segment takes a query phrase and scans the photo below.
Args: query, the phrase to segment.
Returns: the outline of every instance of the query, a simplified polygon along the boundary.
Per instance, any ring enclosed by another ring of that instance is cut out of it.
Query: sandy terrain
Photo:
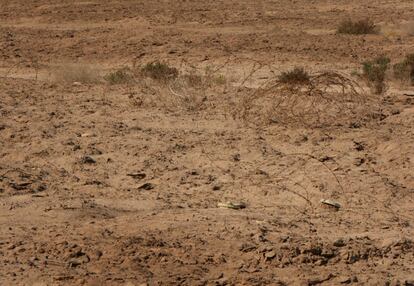
[[[224,0],[102,1],[0,0],[0,285],[381,285],[414,285],[414,87],[393,82],[385,95],[377,96],[375,105],[360,105],[371,115],[369,119],[347,114],[342,118],[332,112],[330,121],[318,126],[275,122],[263,125],[250,118],[247,122],[239,117],[238,100],[272,75],[264,65],[271,65],[278,72],[300,65],[313,72],[332,70],[349,75],[360,68],[362,62],[382,53],[398,61],[406,54],[414,52],[414,34],[405,27],[413,20],[414,6],[411,0],[284,0],[272,1]],[[229,83],[213,85],[185,101],[172,100],[172,91],[149,79],[121,85],[75,83],[58,79],[56,68],[70,64],[89,64],[101,74],[126,66],[138,66],[160,59],[182,70],[192,65],[200,69],[213,66]],[[383,28],[381,34],[357,36],[335,34],[338,22],[348,17],[368,17]],[[225,202],[244,202],[245,209],[233,209],[218,207]],[[319,203],[323,199],[332,200],[341,204],[339,209]],[[248,73],[256,61],[264,67],[249,78]]]

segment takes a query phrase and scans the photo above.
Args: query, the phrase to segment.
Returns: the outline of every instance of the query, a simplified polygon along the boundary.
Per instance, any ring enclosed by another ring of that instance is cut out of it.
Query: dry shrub
[[[337,29],[337,33],[342,34],[351,34],[355,35],[370,34],[377,34],[379,31],[378,27],[374,24],[371,20],[367,19],[355,21],[348,19],[343,21],[339,24],[339,25]]]
[[[364,62],[363,65],[363,76],[366,81],[368,85],[375,94],[383,94],[386,90],[387,86],[385,81],[388,68],[389,67],[390,59],[384,56],[380,56],[373,60]]]
[[[308,127],[317,127],[341,125],[347,125],[352,124],[363,119],[369,109],[370,99],[363,92],[356,82],[341,74],[334,72],[324,72],[311,75],[307,74],[307,80],[295,81],[286,81],[284,77],[278,77],[269,81],[262,87],[244,97],[237,112],[246,122],[251,123],[269,124],[274,123],[305,126]]]
[[[170,82],[169,87],[170,94],[175,100],[175,105],[190,111],[200,111],[212,106],[210,101],[207,99],[211,98],[211,94],[217,87],[226,85],[226,80],[224,76],[220,74],[216,74],[214,70],[207,68],[203,73],[193,67],[189,72],[185,72],[174,80]]]
[[[163,62],[157,61],[149,63],[148,63],[141,68],[141,74],[146,77],[148,77],[161,82],[165,83],[171,80],[173,80],[177,78],[179,74],[178,69],[174,67],[171,67],[167,64]]]
[[[133,74],[129,68],[122,68],[111,72],[104,76],[104,79],[111,85],[125,84],[130,83],[134,81],[134,77]]]
[[[85,84],[89,84],[100,83],[101,79],[99,70],[95,67],[90,65],[82,64],[68,64],[59,66],[52,71],[53,72],[52,77],[54,81],[59,82],[72,83],[77,82]]]
[[[145,105],[164,108],[172,112],[180,111],[198,111],[205,110],[210,102],[207,100],[214,89],[221,88],[225,88],[227,81],[225,77],[216,70],[209,68],[199,68],[183,62],[179,69],[159,60],[141,64],[134,62],[131,68],[126,68],[114,71],[108,74],[104,77],[108,83],[113,84],[134,83],[128,85],[130,97],[134,105],[141,106]]]
[[[188,111],[198,111],[206,109],[206,105],[208,98],[207,93],[208,87],[204,85],[204,81],[202,77],[191,75],[180,77],[170,83],[168,87],[169,96],[174,106]]]
[[[161,67],[156,63],[155,74],[158,76],[145,76],[151,78],[143,81],[146,90],[152,95],[150,102],[153,105],[162,107],[172,111],[189,111],[196,112],[201,111],[213,106],[212,97],[216,94],[217,88],[226,88],[226,78],[216,70],[207,67],[203,69],[192,66],[181,65],[180,70],[165,67]],[[144,70],[153,70],[153,67],[147,68],[151,65],[146,65]],[[159,77],[158,74],[167,74],[168,76]],[[165,72],[158,72],[161,70]],[[143,75],[142,71],[140,74]]]
[[[393,73],[395,78],[403,82],[410,82],[413,86],[414,84],[414,54],[408,54],[403,61],[402,61],[398,63],[393,66]]]
[[[310,79],[310,77],[307,71],[302,67],[295,67],[293,70],[282,72],[280,76],[279,75],[279,80],[281,83],[292,84],[299,84],[303,83],[304,84],[309,83]]]

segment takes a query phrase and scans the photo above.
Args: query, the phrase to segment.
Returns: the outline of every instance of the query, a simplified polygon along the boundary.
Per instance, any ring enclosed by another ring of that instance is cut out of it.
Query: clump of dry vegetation
[[[388,68],[389,68],[390,61],[389,57],[381,56],[373,60],[364,62],[362,67],[363,69],[363,77],[367,82],[369,86],[375,94],[383,94],[386,90],[387,86],[385,81]]]
[[[179,74],[179,72],[177,68],[173,67],[171,67],[167,64],[163,62],[157,61],[149,63],[148,63],[141,68],[141,71],[142,75],[164,83],[177,78]]]
[[[368,19],[354,21],[350,19],[349,19],[342,21],[339,25],[337,29],[337,33],[342,34],[362,35],[365,34],[376,34],[379,32],[379,28],[374,24],[374,22]]]
[[[270,80],[259,89],[254,90],[245,97],[240,104],[240,109],[236,112],[247,122],[251,122],[265,124],[277,123],[313,127],[317,127],[341,125],[354,123],[363,119],[368,111],[367,105],[370,104],[371,98],[363,93],[363,91],[356,82],[345,76],[335,72],[326,72],[310,74],[303,69],[293,69],[293,70],[285,72],[280,76]]]
[[[302,67],[295,67],[293,70],[282,72],[280,76],[279,77],[279,82],[287,84],[305,84],[309,83],[310,79],[309,73]]]
[[[82,64],[65,64],[67,65],[62,65],[54,69],[53,72],[52,77],[54,81],[59,82],[71,83],[78,82],[84,84],[92,84],[100,82],[101,79],[99,70],[97,68],[90,65]]]
[[[134,78],[134,77],[130,69],[128,68],[122,68],[111,72],[104,76],[104,78],[110,85],[125,84],[133,82]]]
[[[393,69],[393,73],[395,78],[401,81],[405,82],[409,81],[411,85],[414,85],[414,53],[406,55],[405,59],[398,63],[394,64]]]
[[[170,94],[173,98],[175,106],[179,106],[189,111],[198,111],[206,109],[212,102],[208,100],[213,96],[212,91],[220,87],[225,87],[226,83],[226,79],[223,75],[219,74],[214,70],[208,67],[204,71],[193,67],[188,71],[184,72],[174,80],[170,81],[169,86],[169,90]]]
[[[139,82],[148,90],[151,95],[142,100],[152,105],[161,106],[171,111],[188,111],[197,112],[206,109],[214,103],[212,99],[217,93],[217,89],[226,89],[227,79],[215,69],[208,67],[203,68],[194,66],[183,62],[180,66],[180,70],[158,61],[147,63],[138,69],[137,76],[152,79],[149,81],[144,80]]]
[[[227,81],[224,75],[215,73],[214,71],[209,68],[206,68],[204,72],[193,70],[182,75],[181,74],[181,79],[185,81],[188,85],[189,86],[195,88],[212,88],[210,87],[225,85]]]

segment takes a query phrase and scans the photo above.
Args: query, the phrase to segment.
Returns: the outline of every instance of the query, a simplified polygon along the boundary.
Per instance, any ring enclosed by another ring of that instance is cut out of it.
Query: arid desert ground
[[[0,285],[148,285],[414,285],[414,85],[394,79],[391,67],[386,75],[384,90],[377,95],[362,74],[362,64],[379,56],[389,57],[391,66],[414,52],[414,5],[412,0],[210,0],[118,0],[110,1],[0,0]],[[355,35],[338,33],[338,24],[347,19],[370,19],[377,29],[376,33]],[[280,81],[281,74],[300,66],[310,76],[293,83]]]

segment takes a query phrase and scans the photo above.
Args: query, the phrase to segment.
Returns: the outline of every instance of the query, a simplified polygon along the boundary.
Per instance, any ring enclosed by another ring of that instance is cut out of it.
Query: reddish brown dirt
[[[185,110],[181,106],[165,105],[158,96],[162,89],[151,90],[148,86],[109,86],[105,84],[76,84],[51,81],[55,66],[64,63],[89,63],[105,71],[126,65],[139,64],[160,59],[175,65],[185,62],[197,66],[225,64],[226,77],[237,77],[252,60],[267,62],[281,70],[300,64],[313,71],[328,69],[349,73],[358,69],[362,61],[383,53],[397,61],[414,49],[414,36],[399,26],[413,19],[414,7],[411,0],[364,0],[198,1],[69,1],[66,5],[48,1],[0,0],[0,285],[395,285],[414,285],[413,205],[414,199],[414,88],[393,83],[381,100],[381,119],[362,125],[347,125],[316,128],[278,124],[255,127],[227,114],[229,108],[214,104],[200,111]],[[355,36],[334,34],[337,23],[348,17],[369,17],[387,31],[377,35]],[[237,90],[219,88],[209,90],[217,97],[238,97]],[[216,204],[227,201],[246,203],[246,208],[239,210],[218,208]],[[334,199],[342,205],[338,211],[323,207],[320,199]]]

